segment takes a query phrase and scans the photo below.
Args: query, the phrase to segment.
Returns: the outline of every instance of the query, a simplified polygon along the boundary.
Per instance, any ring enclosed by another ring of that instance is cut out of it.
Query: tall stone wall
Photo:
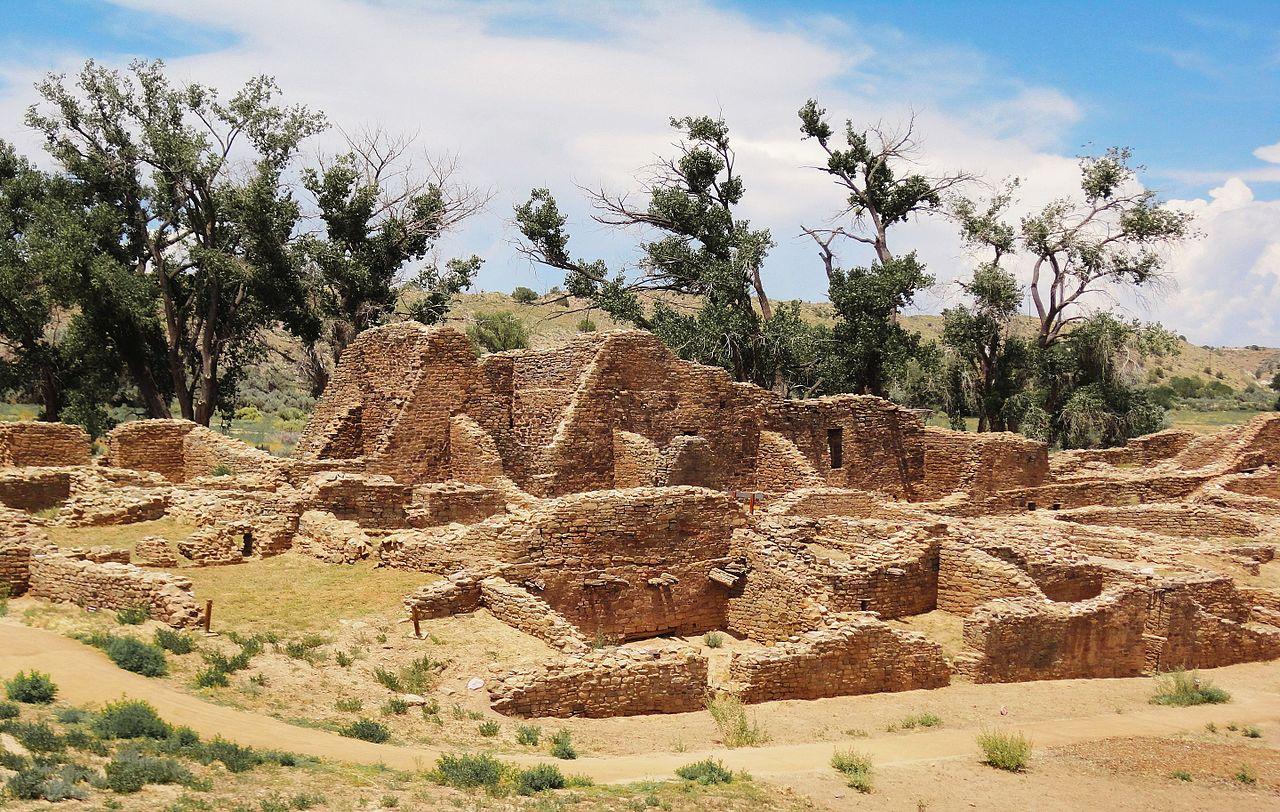
[[[565,717],[578,716],[591,718],[694,711],[702,708],[707,687],[707,660],[693,649],[673,647],[660,649],[607,648],[502,675],[490,688],[491,707],[501,714],[529,717]]]
[[[1010,563],[959,542],[952,541],[941,544],[939,562],[937,608],[956,614],[966,614],[984,603],[999,598],[1017,598],[1044,599],[1044,594],[1033,579],[1022,570]]]
[[[935,499],[954,492],[962,491],[977,495],[985,495],[1016,488],[1036,487],[1044,483],[1049,470],[1048,447],[1043,443],[1010,432],[980,433],[960,432],[927,426],[923,431],[925,452],[924,479],[914,492],[917,499]]]
[[[198,427],[195,423],[184,420],[139,420],[120,424],[110,431],[106,438],[107,448],[106,460],[114,467],[159,473],[172,482],[182,482],[185,476],[183,441],[188,433]]]
[[[89,435],[81,427],[61,423],[22,421],[18,422],[0,422],[0,467],[51,466],[71,466],[88,465],[91,461],[91,445]]]
[[[804,699],[942,687],[949,683],[950,672],[940,646],[917,633],[898,630],[869,616],[861,616],[831,627],[807,632],[797,639],[760,650],[733,653],[729,677],[742,701],[750,703],[780,700]]]

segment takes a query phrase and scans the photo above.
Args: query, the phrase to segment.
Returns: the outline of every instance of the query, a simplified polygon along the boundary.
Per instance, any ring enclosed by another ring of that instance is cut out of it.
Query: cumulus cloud
[[[1062,144],[1063,133],[1083,119],[1078,103],[1057,89],[1022,83],[989,66],[983,54],[961,48],[925,46],[907,34],[857,19],[818,17],[769,24],[709,3],[556,4],[317,0],[307,2],[113,0],[120,5],[226,31],[229,44],[169,62],[175,75],[230,89],[257,72],[275,75],[288,98],[323,110],[343,129],[379,123],[392,131],[415,132],[426,151],[459,155],[468,183],[496,190],[490,210],[443,246],[446,254],[477,252],[488,260],[479,282],[486,288],[508,290],[518,283],[544,288],[560,280],[522,260],[512,249],[511,208],[535,186],[550,186],[572,220],[574,253],[607,259],[615,268],[634,258],[633,239],[593,225],[577,186],[635,189],[637,172],[670,148],[669,116],[721,112],[731,126],[748,192],[744,214],[770,228],[778,244],[765,271],[774,297],[821,298],[824,278],[808,243],[797,236],[801,224],[819,225],[843,203],[838,190],[808,166],[819,161],[817,146],[800,140],[796,111],[806,98],[818,97],[837,121],[848,115],[860,123],[893,122],[915,115],[924,170],[964,169],[993,180],[1020,175],[1028,208],[1071,192],[1078,178],[1076,160]],[[951,226],[937,219],[905,225],[896,237],[901,248],[916,248],[941,283],[919,304],[931,311],[955,299],[954,281],[970,264]],[[63,53],[0,63],[0,134],[35,152],[40,146],[16,123],[33,97],[30,86],[46,70],[74,70],[85,54]],[[1207,248],[1212,237],[1176,257],[1183,306],[1188,291],[1207,289],[1222,266]],[[1241,327],[1248,319],[1224,317],[1207,327],[1171,313],[1167,320],[1202,341],[1262,341]],[[1218,199],[1236,193],[1228,188],[1212,200],[1183,202],[1204,208],[1209,233],[1265,205],[1248,201],[1231,216]],[[336,130],[316,140],[315,150],[335,150],[341,143]],[[867,262],[867,256],[851,249],[845,262]],[[1266,326],[1255,301],[1248,313]],[[1249,267],[1268,267],[1260,252]]]

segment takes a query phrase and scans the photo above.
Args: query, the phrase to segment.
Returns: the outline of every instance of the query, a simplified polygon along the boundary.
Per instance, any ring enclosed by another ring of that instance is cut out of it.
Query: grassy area
[[[45,529],[51,540],[60,547],[77,547],[106,546],[118,549],[131,549],[136,542],[146,536],[159,536],[174,541],[187,538],[195,529],[194,525],[168,518],[158,520],[110,526],[74,527],[51,526]]]
[[[429,574],[375,567],[370,563],[335,565],[293,553],[231,566],[185,569],[182,574],[192,579],[197,597],[214,600],[214,622],[244,632],[292,632],[331,629],[338,619],[367,616],[372,614],[403,615],[402,599],[405,594],[437,577]]]
[[[1212,433],[1226,426],[1237,425],[1247,423],[1262,412],[1246,410],[1203,411],[1180,409],[1176,409],[1169,412],[1173,428],[1184,429],[1204,433]]]
[[[22,404],[0,403],[0,422],[7,422],[29,420],[35,420],[39,412],[39,407],[31,404]]]

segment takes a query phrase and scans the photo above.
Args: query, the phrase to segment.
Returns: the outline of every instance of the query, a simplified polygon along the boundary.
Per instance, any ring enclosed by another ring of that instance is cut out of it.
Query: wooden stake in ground
[[[422,637],[420,629],[420,620],[417,606],[413,605],[411,608],[411,615],[415,637],[420,639]]]
[[[204,631],[206,634],[210,634],[211,618],[213,604],[213,600],[207,600],[203,621]]]

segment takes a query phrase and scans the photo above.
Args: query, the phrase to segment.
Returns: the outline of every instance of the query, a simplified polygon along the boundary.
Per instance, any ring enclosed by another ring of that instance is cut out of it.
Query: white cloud
[[[574,184],[633,189],[636,172],[671,147],[668,116],[721,111],[731,125],[748,191],[745,214],[771,229],[778,244],[765,271],[774,297],[819,298],[825,281],[807,241],[797,238],[800,224],[817,225],[843,202],[838,190],[807,165],[819,162],[816,144],[800,141],[796,109],[811,95],[820,99],[838,122],[848,115],[863,123],[899,120],[915,111],[925,169],[966,169],[991,179],[1021,175],[1028,208],[1070,192],[1078,177],[1075,157],[1063,153],[1062,134],[1084,116],[1076,101],[1053,88],[1020,84],[972,49],[925,46],[899,31],[847,18],[814,17],[767,25],[711,4],[639,2],[626,5],[516,2],[481,4],[343,0],[186,2],[182,0],[114,0],[121,5],[231,32],[233,45],[170,62],[174,74],[230,89],[254,73],[274,74],[288,97],[326,111],[335,123],[349,129],[376,122],[394,131],[417,132],[426,150],[459,154],[468,182],[497,190],[489,212],[444,246],[448,253],[478,252],[488,260],[480,282],[490,290],[559,282],[549,272],[533,269],[511,249],[510,208],[536,186],[550,186],[573,221],[573,251],[618,263],[630,256],[631,238],[594,226]],[[1182,290],[1170,304],[1187,307],[1187,291],[1213,291],[1215,277],[1228,272],[1208,246],[1230,250],[1242,277],[1261,279],[1275,257],[1241,219],[1279,231],[1263,214],[1269,204],[1246,200],[1232,210],[1224,200],[1241,201],[1242,191],[1227,184],[1209,201],[1187,201],[1204,210],[1206,233],[1230,233],[1259,249],[1254,256],[1226,237],[1210,237],[1175,257]],[[0,61],[0,135],[36,152],[40,145],[16,123],[33,96],[29,86],[46,69],[73,70],[85,55],[66,53]],[[905,225],[896,237],[899,246],[917,248],[941,284],[919,304],[930,311],[954,299],[953,281],[969,263],[950,225],[935,220]],[[1280,332],[1259,309],[1276,312],[1275,299],[1252,299],[1203,320],[1171,313],[1167,322],[1203,342],[1280,341]],[[315,149],[337,148],[336,132],[318,139]]]
[[[1260,159],[1269,163],[1273,163],[1280,164],[1280,143],[1276,143],[1269,145],[1260,147],[1254,150],[1253,154]]]

